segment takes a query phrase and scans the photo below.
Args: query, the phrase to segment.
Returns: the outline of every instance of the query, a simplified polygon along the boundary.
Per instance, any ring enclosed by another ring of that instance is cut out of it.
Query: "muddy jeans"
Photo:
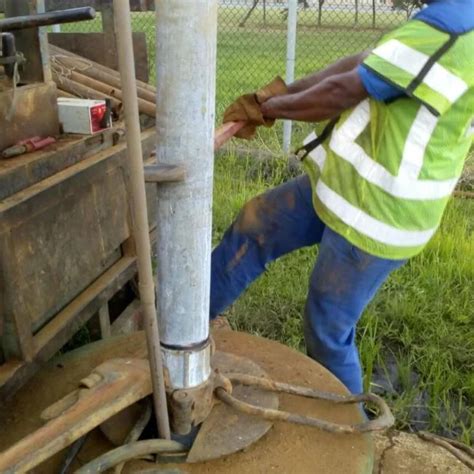
[[[318,257],[310,278],[308,295],[305,308],[304,333],[308,355],[323,365],[339,378],[353,393],[360,393],[362,389],[362,375],[358,352],[355,342],[355,327],[363,311],[391,272],[403,265],[405,261],[384,259],[373,256],[357,248],[325,225],[315,212],[312,202],[311,186],[307,176],[301,176],[275,188],[253,199],[246,204],[233,224],[226,232],[221,242],[212,255],[211,288],[211,319],[223,312],[265,269],[267,264],[283,255],[300,248],[316,244],[320,244]]]

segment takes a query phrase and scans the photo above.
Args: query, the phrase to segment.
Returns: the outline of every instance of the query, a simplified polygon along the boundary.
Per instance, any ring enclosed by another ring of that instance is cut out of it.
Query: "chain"
[[[223,383],[216,387],[215,394],[220,401],[245,414],[258,416],[271,421],[283,421],[296,424],[314,427],[330,433],[352,434],[386,430],[393,425],[395,420],[386,402],[380,397],[374,394],[367,393],[358,395],[350,395],[346,396],[278,382],[265,378],[251,376],[243,374],[226,374],[225,378],[221,373],[222,378],[227,379],[229,383]],[[284,393],[313,399],[329,401],[341,405],[368,403],[377,407],[378,415],[375,419],[356,424],[339,424],[304,415],[279,410],[262,408],[239,400],[232,395],[232,390],[227,387],[238,384],[250,387],[255,387],[265,390],[280,393]]]

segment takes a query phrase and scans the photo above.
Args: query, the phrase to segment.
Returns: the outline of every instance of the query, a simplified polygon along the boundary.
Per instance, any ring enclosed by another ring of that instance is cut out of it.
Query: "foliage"
[[[414,10],[421,7],[421,3],[420,0],[393,0],[393,4],[392,8],[395,10],[400,10],[405,12],[407,17],[407,20],[411,16]]]

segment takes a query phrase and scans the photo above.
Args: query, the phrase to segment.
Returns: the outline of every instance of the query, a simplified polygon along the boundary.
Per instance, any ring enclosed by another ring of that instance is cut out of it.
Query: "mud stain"
[[[236,230],[240,233],[257,234],[262,232],[264,223],[262,219],[262,215],[265,215],[269,210],[271,213],[271,209],[266,202],[262,195],[251,200],[245,204],[235,224]]]
[[[249,245],[248,240],[241,245],[232,259],[227,266],[226,269],[227,272],[231,272],[233,269],[237,267],[242,259],[246,254],[248,250]]]

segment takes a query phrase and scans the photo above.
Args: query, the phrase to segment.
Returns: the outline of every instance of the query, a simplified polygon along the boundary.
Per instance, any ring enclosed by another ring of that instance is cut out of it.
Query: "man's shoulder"
[[[412,19],[421,21],[451,34],[463,34],[474,29],[474,0],[436,0],[416,14]]]

